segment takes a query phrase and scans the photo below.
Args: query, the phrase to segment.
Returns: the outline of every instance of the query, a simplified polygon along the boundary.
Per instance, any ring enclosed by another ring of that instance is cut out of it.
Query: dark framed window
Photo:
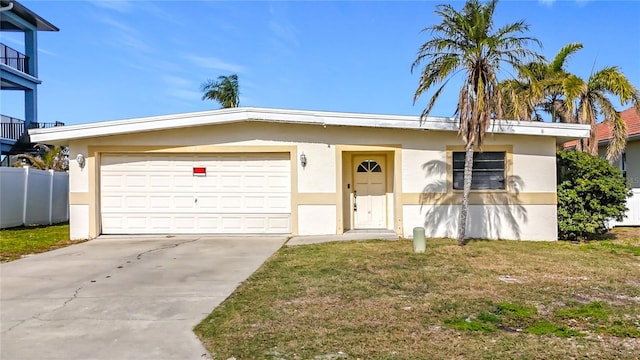
[[[366,160],[362,162],[361,162],[357,168],[357,172],[380,172],[382,171],[380,166],[376,161],[372,160]]]
[[[505,189],[505,166],[506,152],[487,152],[474,152],[471,190],[478,190]],[[453,152],[453,189],[458,190],[463,190],[465,152]]]

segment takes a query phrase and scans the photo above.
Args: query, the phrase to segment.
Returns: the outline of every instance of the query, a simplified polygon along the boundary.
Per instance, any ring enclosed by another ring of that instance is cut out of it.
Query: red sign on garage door
[[[206,176],[206,167],[193,167],[193,176]]]

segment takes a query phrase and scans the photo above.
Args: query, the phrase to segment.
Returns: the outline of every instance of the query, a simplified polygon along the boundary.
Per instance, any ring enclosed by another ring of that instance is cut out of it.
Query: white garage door
[[[100,171],[102,234],[227,233],[290,233],[291,194],[290,163],[289,154],[150,155],[144,154],[107,154],[102,156]],[[206,175],[196,174],[194,168],[206,169]]]

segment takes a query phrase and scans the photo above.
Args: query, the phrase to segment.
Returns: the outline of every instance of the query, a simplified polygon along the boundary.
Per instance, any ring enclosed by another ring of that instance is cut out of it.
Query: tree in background
[[[540,60],[541,56],[525,47],[530,43],[541,44],[537,39],[523,35],[528,29],[528,25],[521,20],[494,30],[493,17],[498,0],[491,0],[484,5],[477,0],[468,0],[460,12],[449,5],[437,5],[435,13],[441,17],[442,23],[422,29],[431,34],[432,38],[421,46],[416,59],[411,66],[412,72],[424,63],[417,90],[414,95],[414,105],[421,95],[434,87],[438,86],[421,115],[421,119],[426,119],[442,91],[452,77],[461,72],[466,75],[460,90],[456,113],[459,118],[459,134],[465,143],[464,181],[463,196],[458,229],[458,245],[466,244],[466,229],[469,197],[471,186],[474,148],[481,149],[485,133],[493,118],[502,118],[502,94],[499,90],[497,74],[506,65],[518,68],[526,58],[530,58]]]
[[[30,154],[20,154],[15,156],[16,160],[13,165],[15,167],[22,167],[26,165],[42,170],[67,171],[68,169],[68,148],[62,147],[56,145],[52,147],[42,144],[36,144],[34,148],[38,149],[38,154],[34,155]]]
[[[614,219],[621,222],[627,209],[626,204],[627,197],[631,195],[625,179],[620,170],[614,167],[604,159],[581,151],[559,151],[557,157],[558,191],[558,234],[560,239],[569,240],[589,239],[608,231],[608,222]]]
[[[566,60],[578,50],[583,48],[581,43],[571,43],[561,49],[551,62],[543,61],[532,61],[518,68],[518,78],[505,80],[500,84],[503,94],[508,94],[509,98],[516,99],[512,102],[505,102],[505,113],[508,119],[529,120],[542,120],[541,111],[550,114],[553,122],[571,122],[572,103],[564,100],[577,97],[581,79],[566,71]]]
[[[620,104],[632,103],[640,115],[640,93],[623,74],[617,66],[604,68],[592,74],[582,85],[576,100],[575,122],[591,125],[591,135],[589,139],[582,139],[578,141],[577,149],[587,152],[593,155],[598,155],[597,126],[598,115],[602,115],[603,120],[609,123],[612,133],[612,138],[607,148],[607,160],[617,159],[625,150],[627,133],[626,124],[608,97],[610,95],[618,97]]]
[[[585,124],[591,125],[591,138],[578,141],[577,149],[594,155],[598,155],[597,122],[600,115],[605,121],[610,123],[613,137],[607,149],[607,160],[617,159],[626,147],[626,125],[614,107],[609,97],[618,97],[621,104],[632,103],[640,112],[640,94],[617,67],[607,67],[595,72],[586,80],[566,71],[566,61],[584,46],[579,43],[572,43],[562,47],[552,62],[538,61],[529,63],[519,69],[519,79],[509,80],[501,83],[502,93],[510,93],[516,100],[511,104],[507,103],[505,111],[510,118],[523,119],[522,114],[533,114],[539,118],[538,109],[551,115],[552,121]]]
[[[222,108],[231,108],[239,106],[239,86],[237,73],[229,76],[219,76],[216,81],[210,80],[210,79],[201,85],[201,90],[204,94],[201,100],[214,100],[220,103]]]

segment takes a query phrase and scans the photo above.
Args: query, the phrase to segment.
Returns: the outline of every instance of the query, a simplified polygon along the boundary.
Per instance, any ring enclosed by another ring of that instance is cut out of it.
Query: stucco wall
[[[557,240],[557,205],[515,205],[469,205],[467,237],[475,238],[532,240],[539,241],[552,241]],[[410,238],[414,227],[425,227],[425,236],[437,238],[456,238],[457,234],[460,205],[403,205],[403,233],[405,237]]]
[[[627,179],[629,183],[632,188],[640,188],[640,140],[635,140],[627,143],[626,153],[627,165]]]
[[[298,205],[298,216],[301,220],[298,227],[298,231],[299,235],[311,235],[334,234],[336,227],[336,205]]]
[[[640,139],[627,142],[625,151],[626,155],[627,179],[631,188],[640,188]],[[610,162],[612,165],[618,168],[622,169],[622,156]],[[603,145],[598,148],[598,155],[604,158],[606,156],[607,146]]]
[[[187,152],[204,153],[221,151],[242,152],[249,148],[255,151],[270,151],[270,147],[291,149],[293,186],[292,218],[296,224],[295,233],[309,235],[339,233],[349,228],[350,210],[348,191],[345,185],[344,171],[350,168],[346,154],[374,153],[386,154],[388,161],[388,228],[410,236],[412,227],[426,224],[430,208],[446,213],[456,205],[456,196],[424,204],[420,198],[421,193],[445,193],[447,189],[447,146],[461,146],[462,142],[455,132],[427,131],[331,126],[245,122],[233,124],[182,128],[152,132],[76,140],[70,143],[70,189],[72,238],[87,238],[99,233],[99,209],[96,203],[99,199],[98,166],[100,152]],[[548,137],[505,135],[488,135],[485,145],[510,148],[513,163],[509,171],[519,179],[518,189],[509,189],[510,200],[515,192],[523,195],[516,201],[504,206],[504,196],[497,200],[486,196],[481,198],[483,206],[476,204],[471,213],[471,233],[489,237],[540,240],[556,240],[555,203],[555,139]],[[79,168],[74,159],[79,152],[89,158],[84,169]],[[455,229],[440,223],[433,235],[449,233]],[[308,164],[303,169],[298,158],[302,152],[307,156]],[[527,216],[514,216],[519,211]],[[507,229],[520,228],[515,232]]]

